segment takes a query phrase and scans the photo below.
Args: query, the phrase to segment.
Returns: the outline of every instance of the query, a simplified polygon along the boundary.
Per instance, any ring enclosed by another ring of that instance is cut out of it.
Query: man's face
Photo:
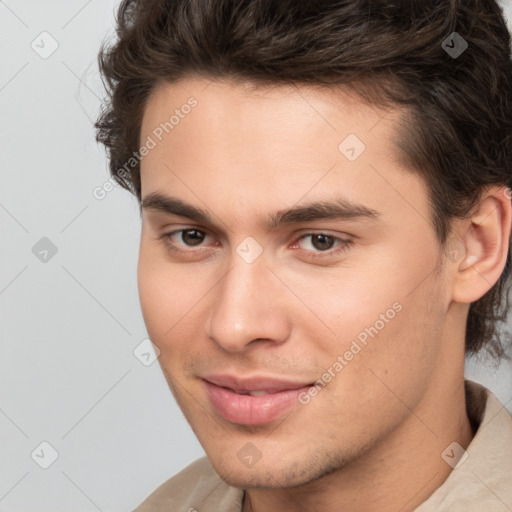
[[[420,178],[400,166],[392,138],[400,119],[397,112],[382,113],[340,90],[285,87],[252,90],[233,83],[188,78],[176,84],[160,86],[150,98],[144,114],[140,142],[152,147],[142,161],[142,202],[159,193],[201,210],[210,218],[192,218],[163,211],[161,201],[144,208],[138,274],[141,304],[150,339],[161,350],[159,361],[174,396],[218,473],[232,485],[242,487],[299,485],[354,461],[412,420],[411,411],[420,410],[441,370],[451,333],[444,329],[450,299],[443,272],[439,272],[440,248],[429,220],[427,190]],[[307,208],[316,202],[325,206],[283,215],[287,210]],[[338,216],[326,207],[327,203],[345,207]],[[174,114],[172,125],[162,125]]]

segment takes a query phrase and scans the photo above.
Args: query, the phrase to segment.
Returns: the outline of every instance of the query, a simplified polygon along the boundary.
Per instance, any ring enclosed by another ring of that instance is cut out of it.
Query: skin
[[[503,187],[488,188],[470,218],[453,222],[453,235],[461,248],[456,257],[447,258],[430,223],[427,189],[419,176],[403,166],[394,142],[404,111],[378,111],[347,91],[301,86],[256,87],[246,83],[190,77],[175,84],[160,84],[147,103],[141,129],[141,143],[177,108],[193,96],[199,104],[142,159],[142,201],[154,192],[169,195],[210,213],[212,224],[143,207],[138,279],[141,306],[150,338],[161,351],[159,362],[176,399],[218,474],[228,483],[247,490],[243,511],[410,511],[424,501],[448,476],[451,469],[440,456],[454,440],[466,449],[473,436],[465,410],[463,381],[465,321],[470,303],[483,295],[498,279],[504,267],[511,226],[511,205]],[[397,302],[402,308],[307,405],[297,403],[283,418],[261,426],[244,426],[224,420],[210,403],[201,377],[213,373],[272,376],[314,383],[347,350],[359,333],[371,326]],[[263,224],[269,215],[298,205],[342,197],[378,212],[377,218],[327,219],[297,222],[270,229]],[[352,163],[338,149],[338,144],[351,132],[365,143],[367,149]],[[237,255],[237,246],[250,235],[264,250],[252,264]],[[262,456],[251,468],[242,463],[236,453],[250,441]],[[312,234],[322,233],[351,242],[347,244],[328,238],[333,248],[320,245]],[[189,228],[205,234],[198,245],[191,245]],[[181,253],[170,252],[169,245],[182,249]]]

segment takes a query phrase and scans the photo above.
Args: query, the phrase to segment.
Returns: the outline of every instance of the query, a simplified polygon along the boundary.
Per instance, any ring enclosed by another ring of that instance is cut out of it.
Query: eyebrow
[[[361,204],[355,203],[343,198],[336,198],[332,200],[319,201],[297,206],[284,210],[280,210],[268,216],[264,225],[267,229],[272,230],[284,225],[322,220],[380,220],[381,213]],[[213,220],[207,211],[187,203],[179,199],[156,192],[152,192],[142,199],[140,206],[141,210],[150,210],[170,215],[175,215],[187,218],[197,222],[213,225]]]

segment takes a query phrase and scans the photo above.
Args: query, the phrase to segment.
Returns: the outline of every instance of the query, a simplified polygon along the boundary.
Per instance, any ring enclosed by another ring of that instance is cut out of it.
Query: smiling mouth
[[[299,395],[308,391],[313,384],[295,384],[272,381],[273,386],[255,386],[250,389],[247,380],[245,388],[224,386],[203,378],[206,389],[206,393],[211,404],[219,415],[231,423],[247,425],[260,425],[269,423],[279,418],[287,411],[299,403]]]
[[[205,381],[215,385],[229,390],[239,395],[254,394],[253,396],[260,396],[266,394],[274,394],[285,391],[302,388],[306,386],[314,385],[312,383],[297,381],[291,381],[275,377],[256,376],[250,377],[239,377],[227,374],[218,374],[209,376],[203,377]]]
[[[262,390],[249,391],[237,390],[231,390],[235,393],[241,395],[260,396],[264,396],[272,393]]]
[[[240,390],[219,386],[232,392],[239,395],[262,396],[270,395],[279,393],[287,391],[291,391],[294,389],[301,389],[299,388],[293,388],[278,390]]]

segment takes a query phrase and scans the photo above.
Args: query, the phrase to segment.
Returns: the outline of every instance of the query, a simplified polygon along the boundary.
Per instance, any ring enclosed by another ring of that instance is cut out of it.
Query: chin
[[[281,458],[277,460],[271,460],[264,463],[262,458],[252,468],[242,467],[238,459],[226,459],[225,456],[217,458],[213,455],[208,454],[208,458],[215,470],[226,483],[237,488],[289,488],[301,486],[312,482],[343,467],[344,463],[324,454],[311,457],[304,457],[304,460],[285,460]]]
[[[282,473],[287,469],[277,468],[270,470],[261,469],[257,471],[254,468],[243,473],[234,471],[225,473],[218,472],[220,477],[228,484],[234,487],[246,489],[255,488],[267,489],[278,488],[289,488],[303,485],[315,479],[305,475],[301,476],[291,473]]]

